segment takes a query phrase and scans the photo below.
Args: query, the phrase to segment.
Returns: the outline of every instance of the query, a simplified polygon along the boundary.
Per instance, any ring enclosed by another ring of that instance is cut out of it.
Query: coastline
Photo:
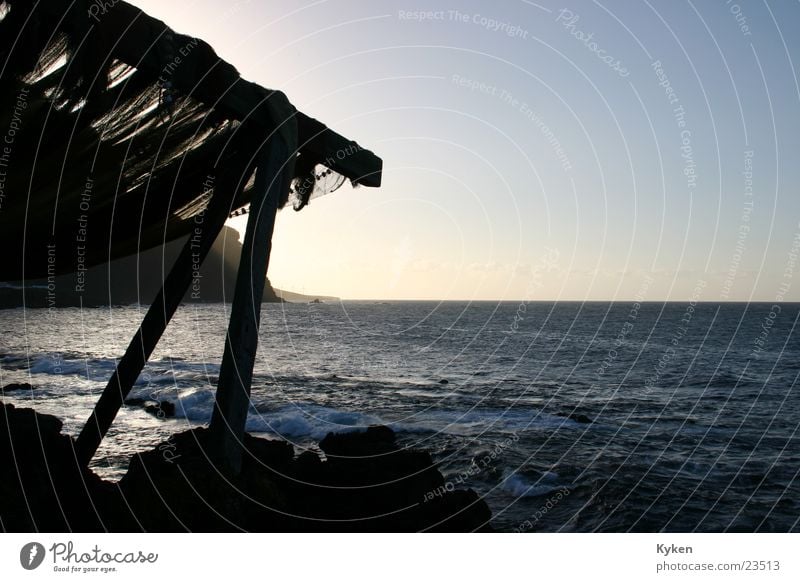
[[[441,492],[433,499],[425,499],[427,493],[444,487],[445,480],[426,451],[399,448],[392,429],[375,425],[360,433],[329,434],[318,444],[324,458],[309,450],[299,453],[288,442],[245,436],[245,463],[239,476],[228,474],[209,458],[207,429],[199,428],[176,434],[147,452],[135,454],[122,481],[113,484],[74,464],[74,439],[61,433],[62,423],[55,417],[0,403],[0,464],[6,477],[0,483],[0,516],[5,532],[64,531],[107,532],[223,532],[227,531],[276,532],[447,532],[490,531],[491,511],[472,489]]]

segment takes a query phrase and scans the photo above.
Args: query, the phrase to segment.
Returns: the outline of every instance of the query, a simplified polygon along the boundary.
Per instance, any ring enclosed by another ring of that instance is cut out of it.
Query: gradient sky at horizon
[[[269,279],[280,288],[352,299],[661,300],[800,300],[800,267],[791,260],[800,242],[800,146],[800,90],[794,65],[800,62],[800,41],[790,25],[800,21],[800,2],[538,2],[375,2],[332,0],[303,3],[205,0],[131,1],[183,33],[204,38],[246,78],[285,92],[297,107],[375,152],[385,160],[383,188],[349,188],[316,200],[302,212],[282,211],[276,227]],[[752,196],[746,182],[747,164],[752,164]],[[431,14],[422,22],[412,14],[420,10]],[[664,74],[675,93],[670,104]],[[615,68],[602,60],[601,55],[620,62]],[[232,221],[242,231],[244,218]]]

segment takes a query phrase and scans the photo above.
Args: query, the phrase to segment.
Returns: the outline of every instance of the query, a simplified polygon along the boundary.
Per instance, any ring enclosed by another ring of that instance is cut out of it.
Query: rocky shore
[[[11,532],[34,531],[102,531],[203,532],[250,531],[273,532],[335,532],[490,531],[490,508],[472,490],[444,490],[445,480],[426,451],[398,447],[392,430],[384,426],[374,426],[361,433],[329,434],[318,444],[322,454],[311,451],[297,452],[289,442],[246,436],[243,468],[238,476],[227,475],[209,459],[206,428],[198,428],[177,434],[149,451],[132,456],[127,473],[119,483],[105,482],[89,470],[79,468],[75,462],[73,438],[61,433],[62,423],[58,418],[0,403],[0,529]]]

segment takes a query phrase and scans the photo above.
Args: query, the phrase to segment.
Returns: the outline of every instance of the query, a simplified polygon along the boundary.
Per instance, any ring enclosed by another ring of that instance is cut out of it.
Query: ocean
[[[800,305],[757,303],[338,302],[317,304],[265,304],[247,430],[261,437],[291,441],[299,451],[311,449],[329,432],[361,430],[375,423],[393,427],[401,445],[429,450],[441,467],[448,489],[472,488],[485,498],[494,513],[493,527],[502,531],[799,531],[800,512],[800,419],[800,343],[796,329]],[[0,384],[30,382],[36,390],[8,393],[4,400],[62,418],[67,433],[77,434],[143,316],[145,306],[107,308],[6,310],[0,312]],[[182,306],[130,396],[175,402],[176,418],[159,419],[132,405],[122,410],[94,460],[94,471],[112,481],[124,475],[130,455],[157,445],[171,434],[205,423],[210,418],[229,305],[213,304]]]

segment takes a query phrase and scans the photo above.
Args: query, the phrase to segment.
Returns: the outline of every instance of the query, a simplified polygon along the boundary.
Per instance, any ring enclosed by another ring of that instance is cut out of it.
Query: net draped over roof
[[[202,40],[180,34],[127,3],[50,0],[46,2],[0,1],[0,235],[6,252],[2,280],[32,279],[71,272],[149,248],[191,233],[217,183],[218,175],[235,158],[242,168],[239,195],[229,203],[231,213],[248,203],[253,185],[254,153],[276,131],[297,147],[291,203],[299,210],[314,193],[337,188],[347,177],[355,184],[379,186],[382,163],[375,155],[296,110],[281,93],[244,80]]]

